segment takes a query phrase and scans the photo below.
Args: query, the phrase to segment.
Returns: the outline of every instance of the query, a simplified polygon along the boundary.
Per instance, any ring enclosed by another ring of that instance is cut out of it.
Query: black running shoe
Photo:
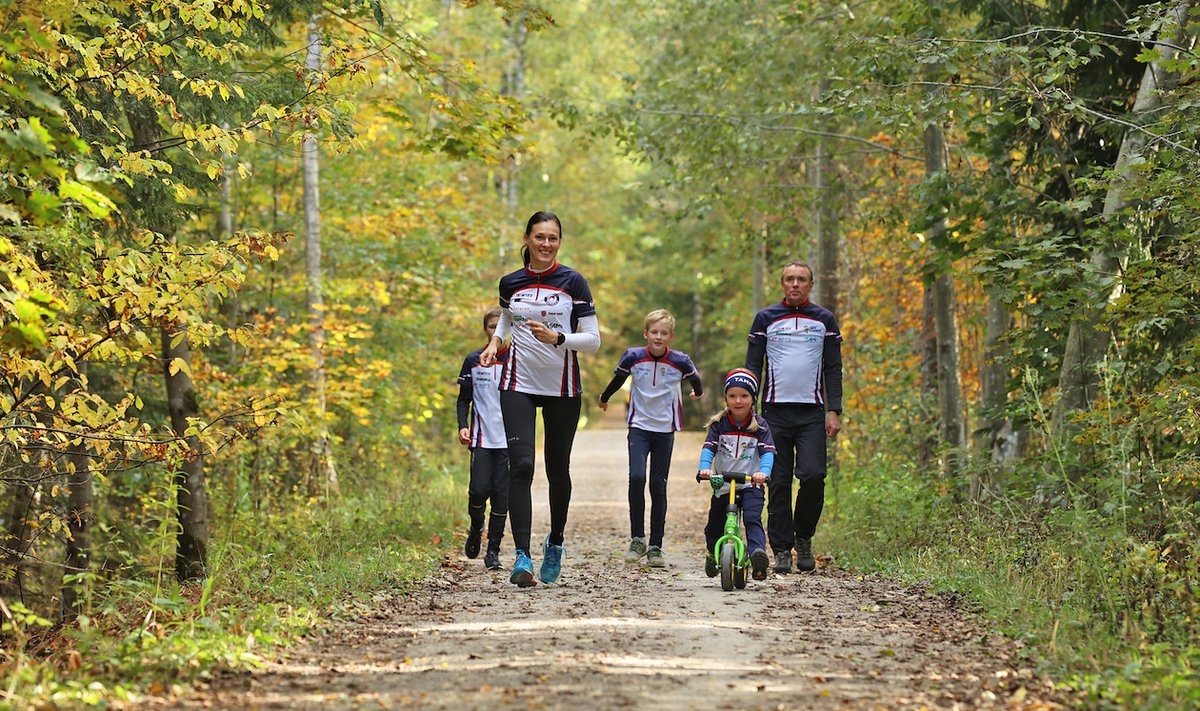
[[[498,550],[489,550],[485,553],[484,560],[485,568],[489,570],[496,570],[501,569],[500,555]]]
[[[761,548],[751,552],[750,558],[753,580],[765,580],[767,577],[767,569],[770,563],[768,554]]]
[[[797,562],[797,567],[799,571],[811,571],[815,569],[816,563],[812,550],[811,538],[796,538]]]
[[[481,529],[469,529],[464,547],[464,553],[469,559],[473,559],[477,558],[480,552],[482,531]]]

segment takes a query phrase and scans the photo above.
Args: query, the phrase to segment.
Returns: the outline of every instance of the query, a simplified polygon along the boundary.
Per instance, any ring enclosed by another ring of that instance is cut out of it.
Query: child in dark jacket
[[[705,531],[706,541],[705,573],[714,578],[719,571],[712,550],[723,533],[730,482],[723,482],[723,474],[730,473],[749,475],[750,481],[738,485],[737,502],[741,507],[750,557],[752,577],[756,580],[766,579],[769,558],[766,552],[766,537],[762,522],[762,511],[765,497],[762,486],[769,480],[774,458],[775,448],[770,430],[765,420],[753,411],[758,385],[755,376],[745,369],[735,369],[728,374],[724,383],[726,408],[711,420],[705,442],[702,448],[697,479],[710,481],[715,486]]]
[[[479,555],[485,515],[489,498],[492,505],[488,524],[487,547],[484,562],[486,569],[493,570],[501,568],[499,553],[507,520],[509,480],[506,434],[500,410],[498,385],[501,371],[507,359],[507,350],[497,353],[495,364],[487,367],[480,365],[481,348],[469,354],[465,359],[458,378],[459,390],[457,413],[460,443],[470,449],[469,512],[470,522],[464,549],[465,556],[474,559]],[[483,330],[489,342],[496,329],[500,315],[500,307],[494,307],[483,316]]]

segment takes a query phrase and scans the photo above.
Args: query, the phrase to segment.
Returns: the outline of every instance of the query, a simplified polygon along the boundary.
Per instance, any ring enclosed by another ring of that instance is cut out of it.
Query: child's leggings
[[[630,427],[628,434],[629,468],[629,482],[628,495],[630,511],[631,538],[645,537],[645,494],[647,478],[647,459],[649,459],[649,484],[651,504],[649,545],[662,548],[667,507],[667,488],[674,437],[674,432],[655,432]]]
[[[766,537],[762,522],[762,511],[765,498],[763,489],[756,487],[737,490],[737,503],[741,506],[748,553],[766,548]],[[711,497],[709,517],[705,530],[707,551],[711,553],[718,539],[723,535],[728,499],[728,494]]]
[[[508,459],[507,450],[476,447],[471,450],[470,477],[468,490],[470,523],[472,530],[483,530],[487,501],[491,500],[491,511],[487,529],[488,550],[498,552],[503,535],[508,513],[509,485]]]
[[[500,393],[501,408],[507,437],[510,475],[509,516],[515,548],[530,553],[532,508],[531,491],[535,462],[536,408],[541,406],[545,439],[544,444],[545,467],[549,488],[550,526],[550,544],[562,545],[571,495],[570,455],[581,409],[581,397],[563,397],[535,395],[505,390]]]

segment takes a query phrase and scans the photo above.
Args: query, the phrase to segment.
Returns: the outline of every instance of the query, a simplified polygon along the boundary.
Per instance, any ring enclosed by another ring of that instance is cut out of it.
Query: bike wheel
[[[738,589],[745,589],[747,582],[747,567],[739,565],[735,567],[734,578],[734,586]]]
[[[720,570],[721,586],[724,591],[733,591],[735,583],[734,579],[736,564],[736,546],[731,542],[727,542],[722,547],[720,553]]]

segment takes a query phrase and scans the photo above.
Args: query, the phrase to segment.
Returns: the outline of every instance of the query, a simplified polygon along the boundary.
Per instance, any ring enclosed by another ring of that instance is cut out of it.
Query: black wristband
[[[566,338],[565,333],[559,332],[555,343],[555,347],[561,346],[565,342]]]

